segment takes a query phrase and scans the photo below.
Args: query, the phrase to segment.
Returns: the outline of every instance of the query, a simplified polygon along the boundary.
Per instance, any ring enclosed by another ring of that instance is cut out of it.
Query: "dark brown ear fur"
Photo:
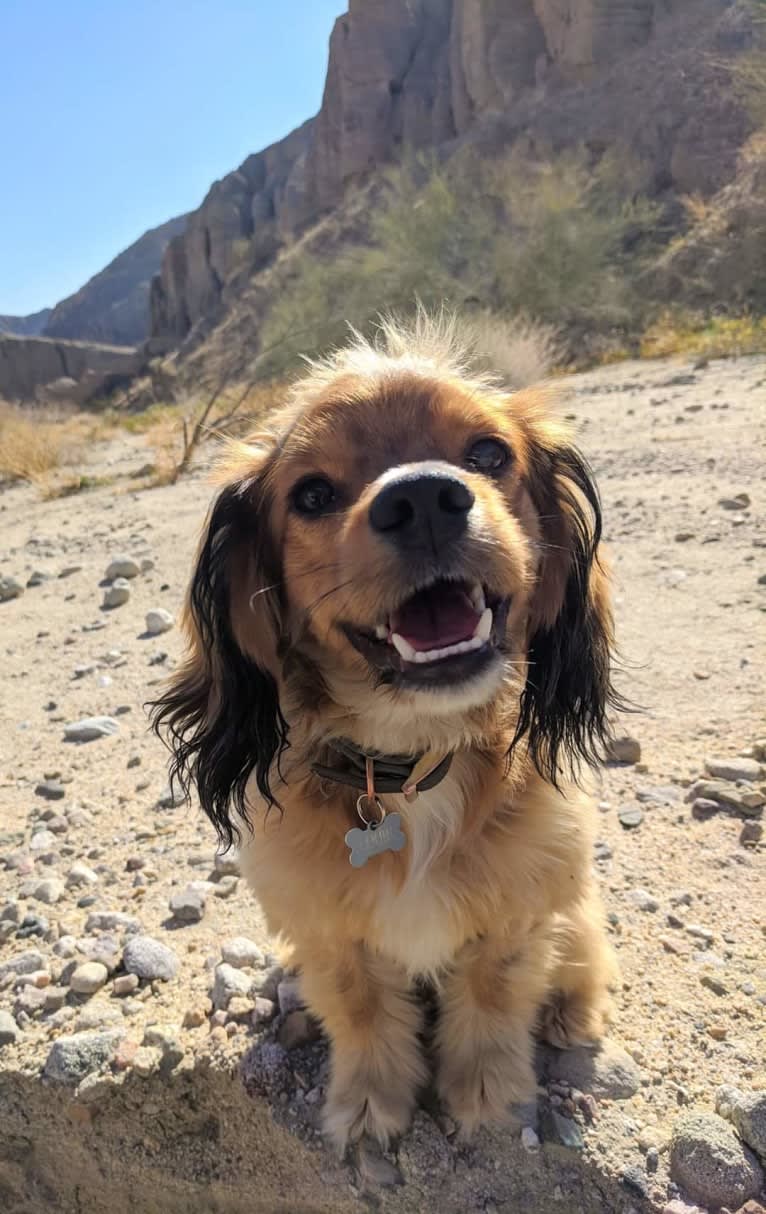
[[[593,763],[600,759],[609,733],[608,710],[624,706],[611,683],[613,632],[606,576],[598,557],[602,526],[600,500],[591,471],[582,455],[570,444],[538,438],[534,445],[529,488],[542,523],[542,558],[530,619],[528,647],[529,665],[513,747],[525,738],[532,758],[540,773],[556,786],[563,774],[575,775],[580,762]]]
[[[246,786],[251,774],[268,804],[277,802],[271,787],[273,770],[288,745],[288,728],[280,708],[276,682],[268,658],[274,654],[279,612],[279,570],[266,533],[267,509],[262,480],[252,478],[225,487],[213,505],[195,567],[185,613],[185,625],[191,652],[163,695],[151,705],[153,728],[166,740],[172,752],[171,780],[178,782],[187,795],[195,784],[201,804],[227,848],[240,834],[232,810],[247,823]],[[254,643],[246,653],[235,634],[232,590],[238,589],[238,602],[251,600],[256,610],[247,630]]]

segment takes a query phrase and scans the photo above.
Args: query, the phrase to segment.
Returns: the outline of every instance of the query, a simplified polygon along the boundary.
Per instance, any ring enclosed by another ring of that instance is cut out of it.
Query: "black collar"
[[[364,792],[368,791],[367,772],[367,763],[370,759],[373,765],[374,787],[376,793],[401,793],[423,755],[407,756],[394,756],[364,751],[346,739],[329,739],[327,745],[341,757],[341,766],[335,767],[314,763],[311,767],[312,772],[320,777]],[[450,752],[417,783],[417,791],[425,791],[435,787],[444,779],[450,768],[453,756]]]

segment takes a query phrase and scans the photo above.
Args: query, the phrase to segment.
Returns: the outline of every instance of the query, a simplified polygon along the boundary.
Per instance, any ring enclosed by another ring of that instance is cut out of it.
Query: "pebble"
[[[145,618],[146,632],[152,635],[159,635],[171,629],[174,625],[174,618],[170,612],[163,608],[159,608],[148,611]]]
[[[160,795],[157,801],[157,807],[165,809],[183,806],[187,803],[187,796],[183,789],[178,786],[167,785]]]
[[[744,822],[739,837],[739,843],[744,846],[750,846],[758,844],[763,839],[764,829],[760,822],[752,821]]]
[[[82,862],[78,861],[73,864],[67,876],[66,884],[68,888],[77,888],[91,886],[98,883],[99,877],[97,873]]]
[[[7,601],[17,598],[24,593],[24,585],[17,579],[9,575],[0,575],[0,602]]]
[[[627,899],[640,910],[651,913],[656,912],[659,908],[659,903],[646,889],[640,888],[628,890]]]
[[[728,986],[719,978],[713,974],[706,973],[701,975],[700,980],[701,984],[719,996],[725,996],[728,992]]]
[[[727,759],[710,758],[705,760],[704,767],[707,774],[712,777],[734,782],[741,780],[753,782],[762,776],[762,765],[754,759],[747,758]]]
[[[738,511],[748,509],[751,503],[750,496],[745,492],[741,492],[730,498],[723,498],[718,500],[718,505],[727,510]]]
[[[242,971],[224,962],[223,962],[216,966],[212,995],[213,1007],[218,1010],[227,1010],[231,999],[235,996],[249,996],[253,987],[253,979]]]
[[[214,896],[221,898],[229,898],[236,890],[240,880],[234,876],[226,876],[217,881],[214,887]]]
[[[18,1025],[12,1015],[8,1011],[0,1010],[0,1047],[13,1043],[20,1037],[20,1030]]]
[[[30,850],[35,852],[48,850],[55,847],[58,842],[54,833],[46,829],[42,829],[33,834],[29,844]]]
[[[104,578],[111,581],[115,579],[132,579],[139,575],[141,571],[141,566],[137,560],[127,554],[119,554],[112,558],[105,572]]]
[[[85,929],[86,934],[95,934],[106,932],[118,931],[126,934],[140,932],[141,925],[137,918],[126,913],[109,911],[94,911],[86,918]]]
[[[705,944],[710,945],[714,940],[714,933],[709,929],[697,924],[691,924],[686,927],[687,933],[693,937],[702,940]]]
[[[36,900],[49,905],[57,903],[64,894],[65,890],[63,882],[54,878],[49,878],[39,883],[35,888],[33,896]]]
[[[183,1027],[188,1028],[195,1028],[200,1027],[206,1022],[207,1014],[203,1008],[200,1007],[188,1008],[183,1017]]]
[[[66,795],[66,790],[64,786],[52,779],[42,781],[35,787],[35,794],[47,800],[58,800],[63,799]]]
[[[129,601],[131,592],[130,586],[127,580],[123,578],[116,578],[110,586],[105,589],[103,599],[103,607],[109,609],[116,608],[125,604]]]
[[[641,1072],[633,1058],[620,1046],[609,1038],[604,1038],[596,1049],[580,1046],[556,1054],[550,1057],[547,1068],[550,1077],[580,1091],[589,1093],[597,1099],[626,1100],[635,1095],[641,1086]]]
[[[215,872],[221,876],[233,876],[237,877],[241,876],[240,858],[237,852],[232,849],[224,853],[216,853],[214,860],[214,866]]]
[[[521,1131],[521,1143],[523,1148],[530,1153],[534,1154],[538,1152],[540,1148],[540,1140],[534,1128],[530,1126],[524,1126]]]
[[[172,894],[169,900],[169,907],[171,914],[176,920],[186,923],[197,923],[204,917],[206,897],[201,891],[186,887],[185,889]]]
[[[179,1030],[177,1026],[166,1024],[154,1024],[146,1027],[142,1045],[159,1049],[161,1056],[161,1069],[165,1071],[170,1070],[179,1064],[185,1054],[179,1042]]]
[[[543,1110],[541,1121],[541,1126],[543,1133],[543,1141],[547,1143],[555,1143],[566,1148],[576,1150],[582,1150],[584,1146],[584,1141],[581,1129],[575,1121],[558,1113],[556,1109],[547,1105]]]
[[[607,742],[606,753],[607,761],[632,765],[641,761],[641,747],[639,741],[629,735],[620,735],[612,738]]]
[[[716,1109],[720,1116],[733,1124],[743,1140],[755,1153],[766,1167],[766,1091],[744,1093],[732,1086],[726,1085],[719,1089],[716,1095]]]
[[[642,823],[644,816],[644,812],[640,805],[636,804],[632,805],[628,804],[618,811],[618,818],[622,826],[627,829],[632,829],[636,828]]]
[[[692,817],[698,820],[703,821],[708,819],[720,812],[721,806],[717,801],[707,798],[697,798],[692,802],[691,809]]]
[[[148,1077],[160,1067],[162,1060],[162,1055],[160,1050],[154,1047],[142,1046],[135,1051],[133,1058],[133,1068],[138,1075],[142,1077]]]
[[[158,979],[168,981],[174,978],[178,972],[180,963],[176,954],[167,946],[149,936],[141,935],[133,935],[125,946],[123,957],[123,963],[129,974],[134,974],[139,978],[151,980]]]
[[[703,1204],[718,1207],[725,1206],[736,1210],[747,1200],[757,1196],[763,1182],[763,1172],[755,1156],[738,1138],[731,1127],[717,1114],[691,1111],[680,1116],[673,1125],[670,1154],[670,1176],[695,1200]]]
[[[236,968],[254,967],[258,968],[264,965],[264,956],[262,950],[250,939],[243,937],[236,937],[223,942],[221,949],[222,960]]]
[[[112,736],[119,733],[120,725],[113,717],[92,717],[83,719],[65,726],[64,733],[64,740],[72,742],[86,742],[107,736]]]
[[[97,937],[86,937],[78,940],[78,949],[88,961],[96,961],[104,965],[110,973],[117,969],[121,959],[121,952],[119,940],[114,935],[104,934]]]
[[[260,1027],[264,1024],[270,1022],[274,1017],[276,1013],[276,1005],[271,999],[265,998],[259,995],[255,998],[252,1016],[252,1025],[256,1028]]]
[[[44,1068],[44,1075],[50,1080],[74,1086],[88,1075],[102,1069],[111,1059],[123,1034],[120,1030],[108,1030],[99,1032],[82,1032],[58,1038],[50,1049]]]
[[[114,994],[119,997],[123,997],[131,994],[138,989],[140,982],[139,977],[134,973],[129,973],[115,977],[112,987]]]
[[[91,995],[103,987],[108,978],[108,971],[106,966],[96,961],[89,961],[77,967],[71,975],[69,984],[72,990],[79,994]]]

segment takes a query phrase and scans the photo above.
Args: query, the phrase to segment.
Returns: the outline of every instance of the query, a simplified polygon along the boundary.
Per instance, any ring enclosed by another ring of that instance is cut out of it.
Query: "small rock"
[[[276,1004],[271,1000],[257,995],[254,1002],[254,1010],[252,1014],[252,1024],[254,1028],[262,1027],[262,1025],[271,1021],[276,1013]]]
[[[618,818],[622,826],[626,829],[635,829],[642,823],[644,816],[644,812],[641,806],[637,804],[632,805],[628,804],[618,810]]]
[[[743,824],[739,837],[739,843],[743,846],[752,846],[756,845],[762,840],[764,832],[763,826],[758,822],[751,820]]]
[[[701,984],[719,996],[725,996],[728,992],[728,988],[724,982],[714,974],[703,973],[700,978]]]
[[[139,987],[140,983],[139,977],[133,973],[129,973],[115,978],[112,987],[114,994],[119,997],[123,997],[131,994]]]
[[[57,841],[54,833],[46,829],[42,829],[34,833],[29,844],[30,850],[36,852],[41,852],[55,848]]]
[[[715,939],[714,934],[711,930],[697,924],[691,924],[686,927],[687,933],[695,938],[700,940],[709,946]]]
[[[223,942],[221,949],[222,960],[238,969],[247,967],[260,968],[264,963],[264,956],[262,950],[252,941],[244,937],[236,937]]]
[[[63,799],[66,795],[66,788],[51,778],[50,780],[45,780],[37,785],[35,789],[35,794],[47,800],[58,800]]]
[[[86,937],[78,940],[78,949],[88,961],[99,962],[105,966],[110,973],[114,972],[120,963],[120,955],[121,951],[119,941],[114,935],[104,934],[97,937]]]
[[[749,758],[721,759],[706,759],[704,765],[706,773],[712,777],[734,782],[742,780],[751,782],[760,779],[762,772],[761,764],[754,759]]]
[[[141,568],[140,564],[132,557],[126,554],[120,554],[111,559],[104,575],[106,579],[111,581],[115,579],[132,579],[139,575]]]
[[[71,742],[86,742],[107,736],[112,736],[119,733],[119,723],[111,717],[93,717],[83,719],[65,726],[64,733],[64,740]]]
[[[549,1076],[583,1092],[589,1093],[598,1099],[626,1100],[635,1095],[641,1086],[641,1074],[638,1066],[625,1050],[609,1038],[604,1038],[596,1049],[580,1046],[561,1052],[549,1053],[547,1068]]]
[[[46,988],[45,995],[45,1002],[44,1006],[46,1012],[55,1012],[61,1009],[65,1004],[68,994],[68,989],[64,986],[53,985]]]
[[[123,578],[117,578],[113,582],[104,592],[103,601],[103,607],[111,609],[121,606],[129,601],[131,592],[130,586],[127,580]]]
[[[156,1048],[146,1046],[142,1046],[137,1049],[133,1057],[133,1068],[138,1075],[145,1078],[149,1076],[160,1068],[162,1061],[162,1054],[160,1050]]]
[[[560,1114],[554,1107],[546,1106],[543,1110],[541,1121],[544,1142],[558,1145],[575,1150],[582,1150],[584,1146],[584,1140],[579,1125],[573,1120]]]
[[[73,864],[67,876],[66,884],[68,888],[78,888],[90,886],[97,884],[99,880],[98,874],[82,862],[78,861]]]
[[[716,1097],[716,1109],[720,1115],[733,1124],[743,1140],[759,1157],[766,1166],[766,1091],[745,1093],[727,1084],[718,1090]]]
[[[46,962],[42,954],[36,950],[29,950],[0,964],[0,980],[9,974],[19,975],[35,972],[45,968]]]
[[[134,935],[126,944],[123,956],[123,962],[126,970],[140,978],[152,980],[157,979],[168,981],[175,977],[179,968],[179,960],[175,953],[165,945],[148,936]]]
[[[195,1028],[203,1026],[207,1019],[207,1013],[203,1008],[197,1007],[187,1009],[183,1018],[183,1027],[188,1028]]]
[[[61,1037],[55,1041],[48,1055],[44,1069],[44,1075],[50,1080],[70,1085],[78,1084],[86,1076],[102,1069],[112,1058],[123,1033],[119,1029],[100,1032],[82,1032],[69,1036]]]
[[[35,569],[27,580],[26,584],[27,588],[33,588],[38,586],[49,580],[50,575],[42,571]]]
[[[540,1140],[534,1128],[530,1126],[523,1126],[521,1133],[521,1139],[522,1147],[531,1154],[537,1153],[540,1148]]]
[[[21,1034],[18,1026],[12,1015],[8,1011],[0,1010],[0,1047],[11,1044],[17,1040]]]
[[[706,798],[697,798],[692,802],[691,809],[692,817],[699,821],[703,821],[708,819],[720,812],[721,807],[718,801]]]
[[[253,987],[253,979],[240,970],[224,962],[219,964],[216,968],[212,996],[213,1005],[218,1010],[227,1010],[231,999],[235,996],[249,996]]]
[[[227,1012],[227,1021],[234,1020],[241,1022],[248,1020],[251,1016],[254,1010],[254,1004],[251,998],[241,995],[233,995],[229,1001]]]
[[[637,764],[641,758],[641,748],[638,740],[628,735],[622,735],[611,738],[607,743],[606,752],[607,761],[625,764]]]
[[[165,1072],[171,1070],[180,1063],[185,1053],[179,1042],[179,1031],[176,1026],[163,1024],[148,1025],[144,1032],[143,1045],[159,1049],[162,1057],[161,1070]]]
[[[170,612],[162,608],[159,608],[148,611],[145,618],[146,632],[152,635],[159,635],[171,629],[174,624],[174,618]]]
[[[70,985],[72,990],[79,994],[91,995],[103,987],[108,978],[108,970],[101,962],[89,961],[77,967],[70,977]]]
[[[187,801],[186,793],[179,786],[167,785],[160,795],[157,802],[157,807],[164,809],[176,808],[185,805]]]
[[[0,575],[0,602],[8,601],[20,597],[24,592],[24,587],[22,583],[12,576],[6,575]]]
[[[139,920],[135,917],[122,912],[104,911],[95,911],[88,915],[85,925],[85,931],[89,934],[118,931],[125,934],[140,932],[141,928]]]
[[[52,905],[58,902],[65,892],[63,882],[54,878],[50,878],[39,883],[35,888],[33,896],[36,900],[48,905]]]
[[[172,916],[180,922],[191,923],[199,922],[204,916],[206,899],[204,893],[187,886],[185,889],[172,894],[169,900],[169,908]]]
[[[738,1209],[745,1201],[758,1195],[764,1178],[758,1161],[749,1149],[742,1144],[730,1126],[719,1116],[713,1113],[689,1112],[680,1116],[673,1127],[670,1156],[670,1170],[672,1179],[686,1190],[694,1200],[717,1208],[723,1206]]]
[[[751,501],[749,495],[745,492],[741,492],[730,498],[725,498],[719,499],[718,504],[724,509],[732,511],[741,511],[749,508]]]
[[[646,912],[653,913],[659,909],[659,904],[655,898],[651,896],[647,890],[642,888],[628,890],[627,896],[628,900],[639,909]]]
[[[239,877],[241,874],[240,859],[238,853],[232,849],[224,853],[216,853],[214,860],[214,864],[215,872],[221,876],[232,876]]]

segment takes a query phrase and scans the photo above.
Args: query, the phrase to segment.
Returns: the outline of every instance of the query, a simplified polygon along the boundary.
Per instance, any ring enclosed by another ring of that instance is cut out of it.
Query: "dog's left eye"
[[[499,440],[491,438],[484,438],[475,442],[466,453],[465,462],[468,467],[482,473],[495,473],[505,466],[511,458],[511,454],[507,446]]]
[[[325,513],[332,509],[336,502],[336,496],[334,488],[328,480],[320,477],[313,477],[300,482],[294,489],[292,493],[292,501],[295,509],[300,513],[306,515],[317,515]]]

